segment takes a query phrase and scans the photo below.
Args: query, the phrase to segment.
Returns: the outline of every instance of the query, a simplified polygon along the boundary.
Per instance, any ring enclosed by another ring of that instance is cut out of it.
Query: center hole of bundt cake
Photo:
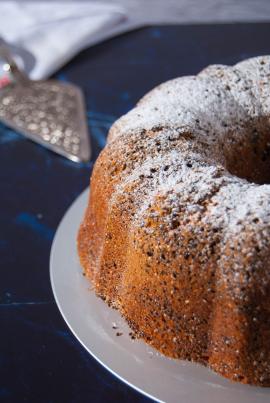
[[[230,133],[226,137],[226,143],[222,144],[223,152],[225,156],[225,161],[226,167],[230,173],[254,183],[261,184],[270,184],[270,128],[269,123],[265,118],[252,124],[248,127],[243,135],[234,132]]]

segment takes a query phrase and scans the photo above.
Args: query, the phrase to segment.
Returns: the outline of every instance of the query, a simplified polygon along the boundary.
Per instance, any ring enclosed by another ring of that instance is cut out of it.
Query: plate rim
[[[165,401],[163,396],[156,397],[152,391],[148,392],[141,387],[133,383],[115,370],[111,368],[106,356],[104,357],[106,362],[103,362],[101,358],[92,351],[91,346],[88,346],[83,340],[84,336],[77,331],[75,325],[73,328],[72,319],[68,319],[65,308],[60,300],[58,296],[58,292],[56,288],[57,278],[54,267],[54,262],[55,256],[58,256],[58,250],[57,245],[61,238],[59,237],[64,227],[68,226],[69,220],[72,216],[71,212],[78,210],[78,204],[85,203],[80,213],[80,215],[74,224],[71,219],[71,226],[72,238],[78,230],[87,206],[87,200],[89,196],[90,187],[88,187],[78,195],[67,209],[59,223],[51,246],[49,264],[50,266],[49,271],[51,287],[56,304],[63,318],[71,332],[80,343],[93,358],[107,370],[118,379],[144,396],[154,401],[163,403],[167,401],[167,396]],[[241,397],[241,392],[238,388],[242,389],[243,387],[247,389],[245,392],[248,392],[248,389],[259,392],[251,395],[252,400],[253,399],[259,398],[262,392],[263,403],[269,398],[270,388],[258,388],[251,385],[244,385],[237,383],[232,383],[233,386],[232,391],[229,386],[229,393],[239,392],[240,392],[240,396],[236,393],[237,401],[240,398],[239,402],[243,402],[245,398],[245,393]],[[229,381],[209,369],[208,370],[213,374],[222,378],[228,382]],[[223,386],[214,381],[212,386],[216,387]],[[179,396],[179,399],[185,398],[184,394],[183,397]],[[203,385],[205,382],[202,377],[202,383]],[[184,386],[187,381],[184,379]],[[206,381],[206,385],[210,383]],[[228,388],[224,385],[226,390]],[[197,392],[200,392],[199,388]]]
[[[49,270],[50,282],[54,298],[57,306],[66,324],[73,335],[76,339],[96,361],[104,368],[110,372],[114,376],[121,381],[139,393],[145,396],[153,401],[160,403],[166,403],[162,400],[158,399],[142,389],[135,385],[131,383],[116,372],[115,372],[107,365],[92,352],[89,348],[79,337],[76,332],[72,327],[68,320],[60,302],[56,291],[53,276],[53,257],[57,244],[58,237],[62,227],[63,223],[76,203],[90,193],[90,188],[88,187],[80,193],[74,200],[65,212],[60,221],[56,230],[51,247],[50,253],[49,266]]]

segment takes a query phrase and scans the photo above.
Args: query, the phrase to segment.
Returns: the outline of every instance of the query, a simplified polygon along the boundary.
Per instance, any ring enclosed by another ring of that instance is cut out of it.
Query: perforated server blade
[[[83,94],[77,86],[68,83],[64,83],[53,80],[49,80],[31,81],[18,67],[5,44],[0,38],[0,120],[7,125],[21,133],[30,139],[71,160],[76,162],[89,161],[91,154],[90,143],[87,126]]]

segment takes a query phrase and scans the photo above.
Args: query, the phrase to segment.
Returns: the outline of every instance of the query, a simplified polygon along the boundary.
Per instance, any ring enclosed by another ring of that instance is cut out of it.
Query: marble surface
[[[52,240],[58,224],[67,208],[88,184],[92,164],[75,164],[27,140],[4,125],[0,125],[0,180],[1,186],[0,213],[0,321],[1,325],[0,342],[0,402],[77,402],[145,402],[150,401],[123,384],[101,367],[80,345],[67,328],[54,302],[49,279],[49,257]],[[130,109],[144,93],[160,82],[180,75],[196,73],[209,63],[225,63],[232,64],[247,57],[270,53],[269,37],[270,23],[256,24],[198,25],[151,27],[125,34],[86,50],[56,75],[61,80],[73,82],[80,85],[86,94],[89,127],[91,134],[95,159],[105,143],[107,131],[114,120]]]

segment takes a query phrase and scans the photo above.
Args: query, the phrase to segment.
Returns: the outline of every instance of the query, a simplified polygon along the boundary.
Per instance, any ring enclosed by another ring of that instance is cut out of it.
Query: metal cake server
[[[0,120],[7,125],[21,133],[30,139],[71,160],[76,162],[87,161],[90,159],[91,151],[86,119],[84,100],[81,90],[76,86],[69,83],[65,83],[54,80],[49,80],[31,81],[19,68],[8,49],[4,41],[0,39]]]

